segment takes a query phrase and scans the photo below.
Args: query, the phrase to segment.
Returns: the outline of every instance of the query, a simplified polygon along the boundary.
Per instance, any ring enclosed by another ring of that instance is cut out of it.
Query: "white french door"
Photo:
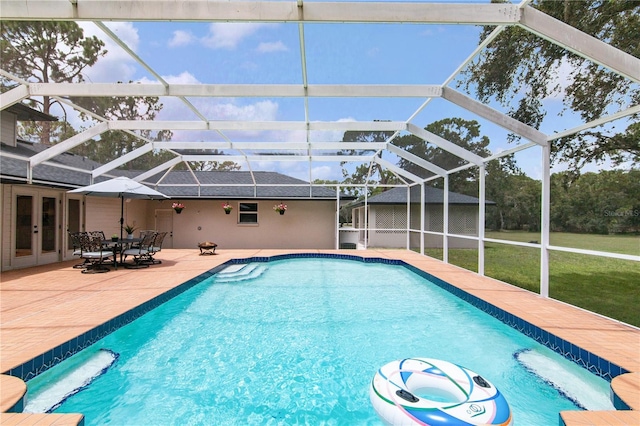
[[[60,259],[60,203],[61,195],[59,191],[19,187],[13,187],[12,242],[11,264],[18,268],[56,262]]]

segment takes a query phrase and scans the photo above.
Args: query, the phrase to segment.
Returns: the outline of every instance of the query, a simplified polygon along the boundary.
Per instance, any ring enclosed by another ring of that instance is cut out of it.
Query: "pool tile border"
[[[615,377],[629,371],[575,345],[459,288],[401,260],[340,254],[316,253],[292,253],[265,257],[253,257],[232,259],[177,286],[122,314],[46,352],[7,372],[10,375],[20,378],[26,382],[120,328],[220,271],[230,265],[253,262],[265,262],[301,258],[325,258],[338,259],[403,266],[438,286],[522,333],[610,382]],[[622,401],[618,401],[619,405],[626,405]]]

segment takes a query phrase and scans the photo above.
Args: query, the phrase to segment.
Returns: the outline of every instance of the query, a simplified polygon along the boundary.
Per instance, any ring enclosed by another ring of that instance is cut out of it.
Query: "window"
[[[258,203],[239,203],[239,223],[252,224],[258,224]]]

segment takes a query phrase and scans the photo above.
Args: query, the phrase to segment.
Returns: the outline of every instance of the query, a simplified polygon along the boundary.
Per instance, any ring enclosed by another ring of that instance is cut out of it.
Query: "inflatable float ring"
[[[445,361],[427,358],[408,358],[388,363],[379,369],[372,380],[370,388],[370,399],[377,414],[387,423],[393,425],[427,425],[431,426],[444,425],[511,425],[512,417],[510,408],[505,398],[494,385],[478,374],[461,366]]]

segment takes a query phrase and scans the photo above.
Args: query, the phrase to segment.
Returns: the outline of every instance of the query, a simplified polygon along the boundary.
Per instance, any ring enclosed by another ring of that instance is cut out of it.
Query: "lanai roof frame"
[[[174,2],[155,0],[151,2],[119,1],[27,1],[29,8],[23,8],[24,1],[3,1],[4,19],[30,19],[91,20],[158,80],[160,84],[148,85],[79,84],[64,85],[61,92],[57,83],[22,85],[2,96],[2,107],[29,96],[102,95],[155,95],[172,94],[182,100],[200,118],[200,122],[161,123],[112,121],[100,124],[85,133],[31,159],[32,166],[50,158],[109,129],[130,130],[148,128],[200,127],[214,130],[224,137],[223,130],[248,126],[253,129],[268,128],[283,128],[303,130],[307,133],[315,127],[337,129],[336,123],[316,123],[309,121],[307,100],[311,97],[341,96],[401,96],[426,97],[427,101],[403,124],[379,122],[380,126],[359,123],[344,127],[362,130],[383,128],[394,132],[388,143],[402,130],[406,130],[463,158],[470,163],[478,165],[483,161],[469,155],[411,123],[411,119],[434,97],[441,97],[540,145],[545,145],[551,137],[486,106],[447,86],[465,65],[507,25],[517,25],[636,81],[640,81],[640,74],[637,70],[638,59],[551,18],[529,6],[529,0],[516,4],[474,4],[392,3],[392,11],[387,3],[279,2],[238,2],[228,3],[188,1],[178,7]],[[147,64],[99,19],[112,20],[165,20],[257,22],[298,22],[303,75],[301,85],[171,85]],[[310,85],[307,81],[303,24],[335,21],[348,23],[361,22],[445,23],[496,24],[497,28],[442,85]],[[222,123],[209,121],[187,100],[186,96],[256,96],[256,90],[258,95],[301,96],[305,98],[305,122]],[[94,176],[153,149],[162,148],[162,144],[146,141],[148,145],[136,152],[103,166]],[[616,118],[638,112],[635,108],[616,114]],[[234,143],[227,139],[229,147]],[[165,168],[173,167],[174,161]],[[156,10],[161,5],[162,13]],[[603,117],[596,125],[605,121]]]

